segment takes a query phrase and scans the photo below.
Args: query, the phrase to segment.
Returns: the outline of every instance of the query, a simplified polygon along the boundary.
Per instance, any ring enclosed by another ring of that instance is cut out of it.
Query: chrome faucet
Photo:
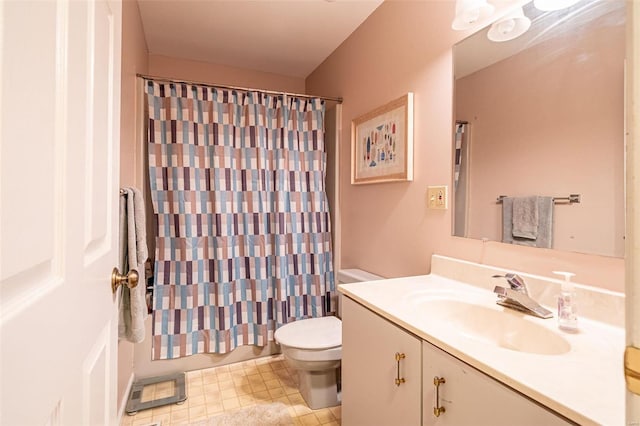
[[[509,284],[510,288],[499,286],[495,286],[494,291],[498,296],[497,304],[529,314],[537,316],[541,318],[553,318],[553,312],[543,307],[532,299],[529,295],[524,279],[516,274],[510,273],[503,275],[493,275],[492,278],[505,278]]]

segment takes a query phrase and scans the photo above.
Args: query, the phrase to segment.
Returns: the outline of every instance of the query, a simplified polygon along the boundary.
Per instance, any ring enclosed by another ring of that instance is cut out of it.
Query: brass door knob
[[[138,283],[139,279],[139,275],[137,271],[133,269],[131,270],[125,275],[121,275],[117,267],[115,267],[112,272],[111,281],[112,292],[115,293],[120,285],[126,284],[129,289],[136,287]]]

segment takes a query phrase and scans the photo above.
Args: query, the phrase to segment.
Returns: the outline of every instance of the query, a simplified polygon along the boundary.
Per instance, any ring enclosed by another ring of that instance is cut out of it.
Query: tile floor
[[[297,388],[297,376],[295,370],[289,369],[281,354],[239,363],[186,373],[188,401],[181,405],[176,404],[138,412],[135,416],[124,415],[120,426],[143,426],[158,423],[163,426],[188,424],[190,422],[200,421],[215,415],[253,405],[275,402],[282,402],[287,406],[295,425],[341,425],[341,406],[333,407],[317,410],[313,410],[308,407]],[[167,382],[143,388],[142,401],[151,400],[173,395],[172,382]]]

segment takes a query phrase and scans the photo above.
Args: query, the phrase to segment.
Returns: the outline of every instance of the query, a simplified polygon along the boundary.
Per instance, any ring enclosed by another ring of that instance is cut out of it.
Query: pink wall
[[[147,55],[147,48],[137,3],[135,0],[124,0],[122,6],[122,25],[121,100],[121,128],[120,151],[120,186],[136,186],[142,189],[142,182],[140,177],[142,172],[142,149],[138,139],[140,118],[136,114],[137,103],[136,94],[136,73],[146,73],[148,64]],[[118,345],[118,408],[122,408],[121,403],[126,396],[127,387],[133,375],[134,344],[121,340]]]
[[[456,119],[469,121],[471,150],[469,236],[501,241],[501,205],[495,202],[497,196],[502,194],[516,196],[537,195],[566,196],[571,193],[582,194],[581,204],[556,206],[554,214],[554,249],[620,257],[624,257],[624,138],[624,53],[625,26],[587,28],[580,36],[575,33],[540,44],[456,81]]]
[[[148,69],[148,59],[147,48],[138,6],[135,0],[123,0],[122,69],[121,98],[121,117],[120,182],[121,186],[136,185],[141,188],[142,182],[138,181],[138,174],[141,151],[136,142],[139,131],[136,114],[136,73],[146,73]]]
[[[292,92],[297,93],[304,93],[305,85],[304,79],[300,78],[284,76],[276,74],[256,71],[210,63],[150,54],[149,59],[149,74],[155,76],[216,84],[229,85],[252,88]]]
[[[454,32],[449,28],[454,12],[454,2],[418,2],[386,1],[336,50],[306,80],[307,93],[344,97],[340,174],[342,237],[342,268],[357,267],[388,277],[421,274],[430,272],[430,256],[434,253],[550,276],[553,269],[569,270],[577,273],[576,281],[622,291],[624,274],[623,260],[619,259],[487,242],[451,236],[451,211],[426,210],[426,190],[428,185],[450,184],[452,173],[451,161],[453,76],[452,69],[452,45],[469,34]],[[350,123],[352,119],[404,94],[409,91],[415,92],[414,113],[415,118],[414,141],[414,182],[394,183],[353,186],[350,182]]]

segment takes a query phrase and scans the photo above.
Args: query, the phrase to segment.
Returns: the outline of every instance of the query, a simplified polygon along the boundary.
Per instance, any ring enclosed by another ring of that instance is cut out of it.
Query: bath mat
[[[286,426],[295,425],[290,415],[287,406],[282,403],[271,403],[269,404],[261,404],[223,413],[199,422],[190,423],[191,426],[253,426]]]

